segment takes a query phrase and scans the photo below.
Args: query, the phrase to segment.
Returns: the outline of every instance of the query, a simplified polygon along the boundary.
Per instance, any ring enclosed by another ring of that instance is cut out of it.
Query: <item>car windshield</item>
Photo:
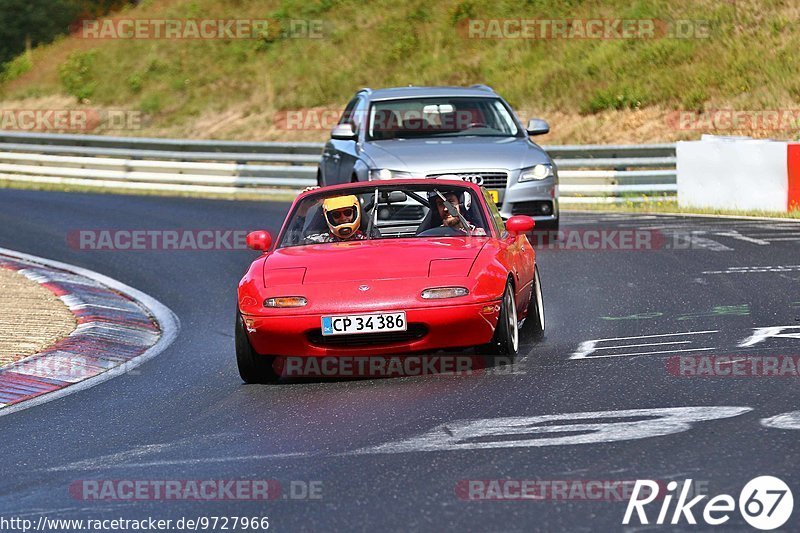
[[[411,186],[382,184],[345,191],[339,190],[311,195],[299,202],[291,215],[278,247],[284,247],[361,240],[443,237],[486,237],[489,231],[482,206],[482,198],[463,186],[446,184]]]
[[[367,134],[368,140],[382,140],[427,137],[478,136],[514,136],[518,134],[518,128],[509,111],[499,98],[464,97],[441,97],[433,98],[384,100],[374,102],[370,108]]]

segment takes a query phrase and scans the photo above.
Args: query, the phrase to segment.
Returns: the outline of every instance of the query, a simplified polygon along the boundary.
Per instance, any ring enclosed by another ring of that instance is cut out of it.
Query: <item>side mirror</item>
[[[529,120],[526,130],[528,134],[532,136],[546,134],[550,131],[549,125],[544,119],[533,118]]]
[[[515,236],[521,233],[526,233],[531,231],[535,226],[535,222],[532,217],[524,215],[516,215],[511,217],[507,220],[505,225],[506,229],[510,235]]]
[[[249,232],[246,238],[246,245],[251,249],[261,251],[267,251],[271,244],[271,237],[268,231],[261,230]]]
[[[352,124],[348,123],[342,123],[344,124],[339,124],[334,127],[331,133],[331,138],[338,140],[357,140],[357,135],[354,130]]]

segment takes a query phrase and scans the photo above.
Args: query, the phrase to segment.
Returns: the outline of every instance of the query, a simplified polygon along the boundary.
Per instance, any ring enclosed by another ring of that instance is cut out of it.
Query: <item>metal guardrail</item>
[[[316,171],[323,144],[304,142],[245,142],[141,138],[0,131],[0,180],[35,183],[79,185],[100,188],[144,189],[232,194],[239,193],[272,194],[279,190],[293,192],[316,183]],[[677,193],[675,144],[653,144],[649,145],[578,145],[544,146],[559,167],[561,203],[602,203],[670,199]]]

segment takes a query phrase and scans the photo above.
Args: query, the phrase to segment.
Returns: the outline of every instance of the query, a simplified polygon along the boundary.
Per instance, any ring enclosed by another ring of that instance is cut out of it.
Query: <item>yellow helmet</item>
[[[357,232],[360,226],[361,219],[360,206],[358,199],[355,195],[348,195],[328,198],[323,201],[323,209],[326,221],[332,233],[337,237],[341,239],[347,239]],[[348,209],[353,209],[348,215]]]

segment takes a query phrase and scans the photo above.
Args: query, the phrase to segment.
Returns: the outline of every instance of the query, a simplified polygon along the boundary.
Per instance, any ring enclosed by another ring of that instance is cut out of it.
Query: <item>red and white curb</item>
[[[127,372],[159,354],[174,341],[180,328],[179,320],[170,309],[151,297],[114,279],[83,268],[6,249],[0,247],[0,268],[12,269],[39,283],[60,298],[75,316],[78,325],[72,333],[41,352],[0,368],[0,416],[38,405],[90,387]]]

